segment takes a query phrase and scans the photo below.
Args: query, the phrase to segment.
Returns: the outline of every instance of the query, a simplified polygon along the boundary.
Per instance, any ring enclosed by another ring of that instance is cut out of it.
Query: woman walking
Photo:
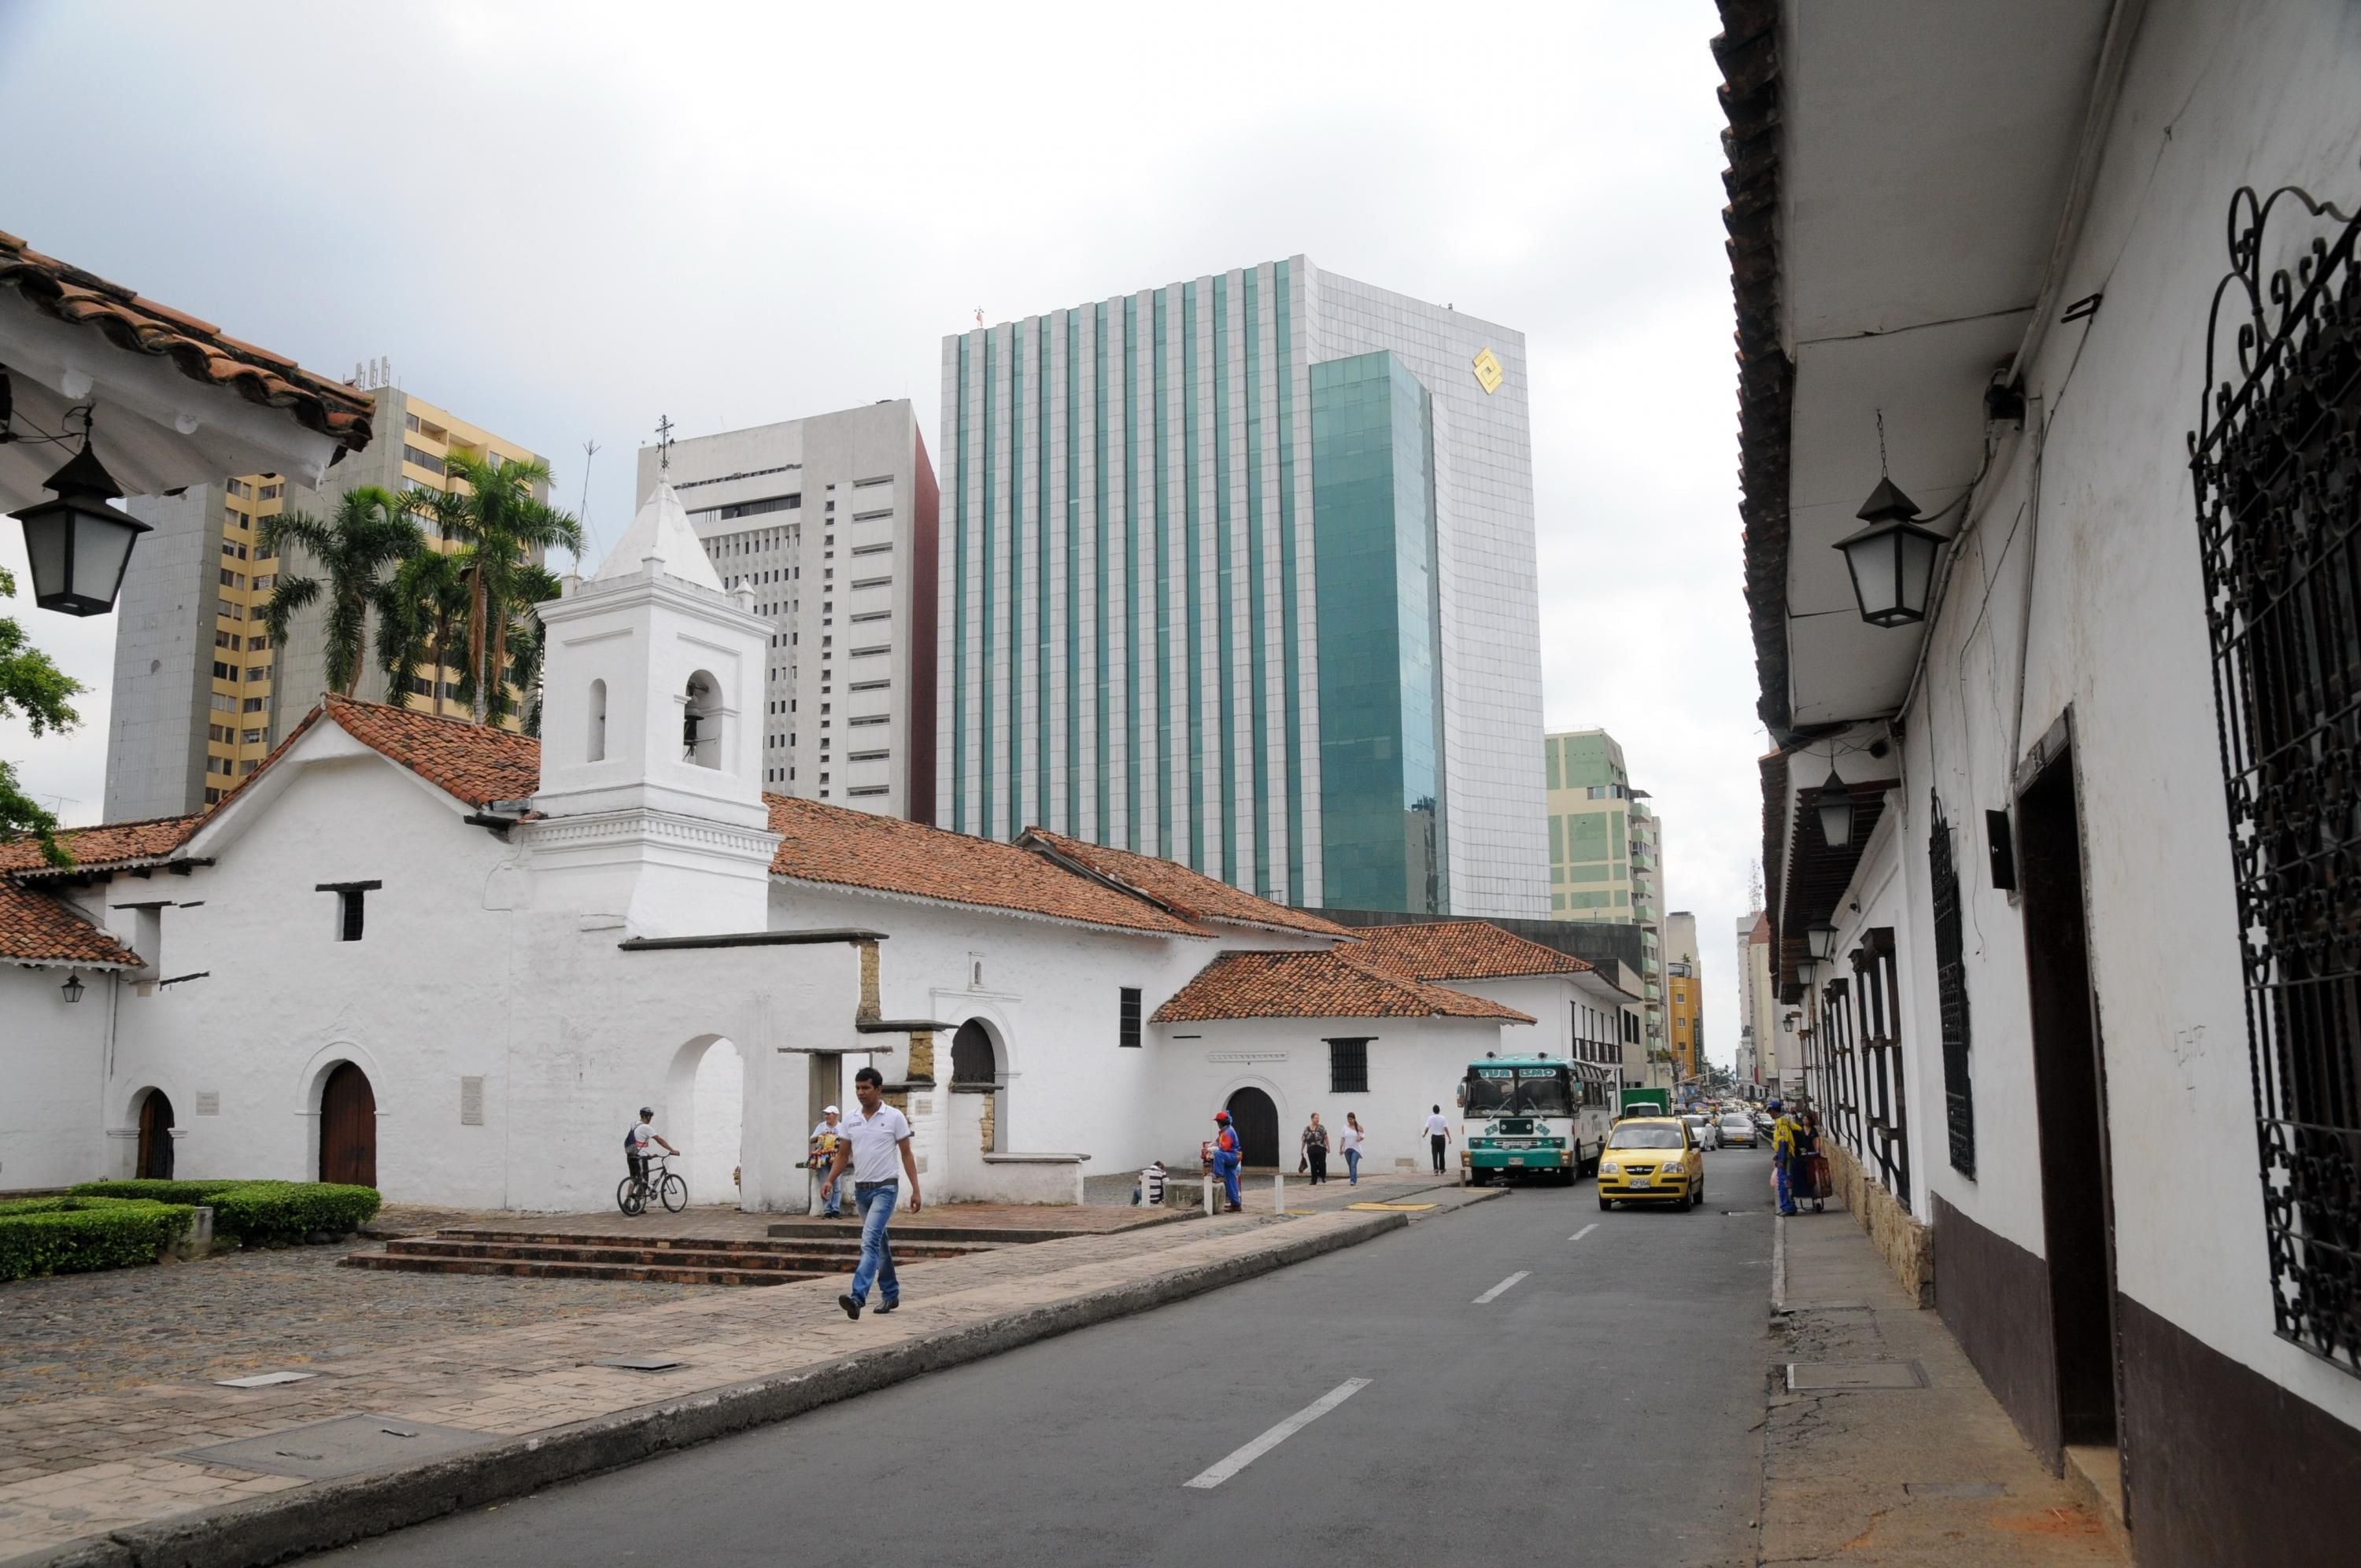
[[[1345,1128],[1339,1133],[1338,1142],[1348,1169],[1348,1185],[1357,1185],[1358,1166],[1362,1157],[1362,1146],[1366,1141],[1366,1134],[1357,1120],[1356,1113],[1348,1112]]]
[[[1311,1184],[1317,1185],[1324,1181],[1327,1157],[1330,1146],[1328,1131],[1322,1125],[1318,1113],[1313,1113],[1301,1135],[1301,1147],[1309,1168]]]

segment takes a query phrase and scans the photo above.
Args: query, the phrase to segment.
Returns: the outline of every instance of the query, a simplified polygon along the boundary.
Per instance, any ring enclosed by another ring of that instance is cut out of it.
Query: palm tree
[[[379,590],[376,656],[394,704],[408,707],[412,681],[422,663],[430,671],[430,707],[438,712],[443,671],[456,662],[467,616],[468,588],[456,556],[426,548],[406,559]]]
[[[352,695],[362,669],[368,612],[378,597],[382,571],[418,553],[423,544],[417,525],[402,501],[382,488],[363,486],[344,493],[328,520],[300,511],[284,511],[263,521],[258,535],[260,554],[281,555],[288,542],[302,545],[324,574],[326,580],[281,573],[260,615],[274,645],[283,649],[293,615],[325,598],[324,645],[326,686],[345,696]]]
[[[525,705],[522,719],[522,733],[538,739],[541,733],[542,698],[541,678],[546,650],[546,628],[533,606],[559,596],[562,590],[556,576],[536,566],[525,583],[530,598],[519,611],[509,639],[511,683],[522,696]]]
[[[465,493],[452,493],[433,512],[448,535],[465,542],[456,557],[468,584],[468,663],[465,685],[478,725],[505,713],[509,701],[504,675],[510,635],[519,614],[538,598],[554,597],[555,581],[535,562],[540,553],[560,545],[578,555],[583,546],[583,533],[574,516],[533,498],[533,487],[549,482],[547,464],[454,455],[448,460],[448,476],[467,486]]]

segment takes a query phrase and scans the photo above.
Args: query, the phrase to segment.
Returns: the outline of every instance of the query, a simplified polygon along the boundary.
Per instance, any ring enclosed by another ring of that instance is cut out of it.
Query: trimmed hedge
[[[0,1204],[0,1280],[152,1264],[188,1232],[192,1207],[149,1201],[67,1197],[27,1200]]]
[[[219,1179],[181,1181],[142,1179],[88,1183],[71,1189],[75,1196],[159,1201],[169,1203],[211,1206],[214,1212],[214,1231],[217,1240],[234,1238],[248,1245],[300,1244],[315,1232],[343,1237],[376,1214],[381,1200],[376,1189],[359,1186],[293,1181]]]

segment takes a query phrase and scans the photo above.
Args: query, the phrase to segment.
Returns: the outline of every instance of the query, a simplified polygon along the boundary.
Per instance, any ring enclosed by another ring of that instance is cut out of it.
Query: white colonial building
[[[1577,960],[1472,923],[1356,935],[1170,863],[1037,831],[1002,844],[762,788],[766,623],[719,581],[671,488],[660,486],[598,575],[549,606],[544,740],[331,696],[228,798],[204,816],[83,829],[69,837],[72,866],[47,868],[30,842],[0,848],[0,1187],[17,1190],[137,1172],[364,1179],[396,1199],[549,1211],[612,1201],[624,1129],[643,1103],[687,1155],[692,1197],[771,1210],[804,1209],[806,1134],[862,1062],[875,1062],[913,1120],[929,1197],[1073,1201],[1083,1175],[1191,1156],[1221,1108],[1268,1138],[1357,1109],[1381,1168],[1421,1156],[1420,1122],[1488,1049],[1601,1049],[1631,1001]],[[1475,968],[1422,941],[1419,931],[1497,937]],[[1281,966],[1286,985],[1240,983]]]

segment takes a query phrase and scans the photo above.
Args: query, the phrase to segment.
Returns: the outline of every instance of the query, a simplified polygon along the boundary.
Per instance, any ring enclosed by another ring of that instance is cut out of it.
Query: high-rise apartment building
[[[752,587],[756,611],[774,623],[764,691],[763,786],[768,791],[928,822],[935,810],[936,553],[939,501],[935,475],[909,400],[893,400],[835,412],[674,442],[667,460],[652,445],[639,453],[638,496],[643,505],[662,475],[672,484],[724,586]]]
[[[1771,975],[1771,927],[1765,911],[1758,909],[1736,920],[1736,956],[1740,966],[1741,1048],[1737,1072],[1741,1081],[1777,1088],[1780,1059],[1775,989]]]
[[[1254,893],[1304,906],[1532,916],[1546,914],[1535,755],[1541,736],[1535,551],[1522,334],[1321,270],[1298,256],[948,336],[943,345],[944,538],[939,613],[936,824],[1005,839],[1032,824],[1180,861]]]
[[[1543,764],[1551,918],[1638,926],[1641,931],[1641,971],[1649,1052],[1668,1052],[1671,1036],[1665,1008],[1662,895],[1663,857],[1660,822],[1646,803],[1646,792],[1631,786],[1621,746],[1602,729],[1587,729],[1545,735]]]
[[[376,437],[368,448],[346,455],[317,491],[271,474],[238,476],[169,496],[133,498],[128,509],[153,528],[132,553],[119,602],[109,736],[105,812],[109,821],[180,815],[214,804],[259,764],[287,729],[316,703],[327,685],[322,635],[327,606],[320,600],[293,619],[284,648],[274,647],[259,619],[280,575],[321,576],[299,548],[281,559],[261,554],[262,524],[289,509],[326,518],[350,489],[373,485],[393,492],[449,488],[448,459],[454,455],[532,460],[529,450],[390,386],[374,388]],[[406,698],[413,707],[465,715],[469,707],[456,698],[461,671],[412,672]],[[370,700],[392,700],[369,648],[356,695]],[[459,542],[428,537],[429,548],[457,549]]]
[[[1664,969],[1666,1036],[1676,1081],[1685,1082],[1703,1072],[1706,1065],[1703,1027],[1703,969],[1697,948],[1695,918],[1690,912],[1670,912],[1664,919],[1662,950]]]

